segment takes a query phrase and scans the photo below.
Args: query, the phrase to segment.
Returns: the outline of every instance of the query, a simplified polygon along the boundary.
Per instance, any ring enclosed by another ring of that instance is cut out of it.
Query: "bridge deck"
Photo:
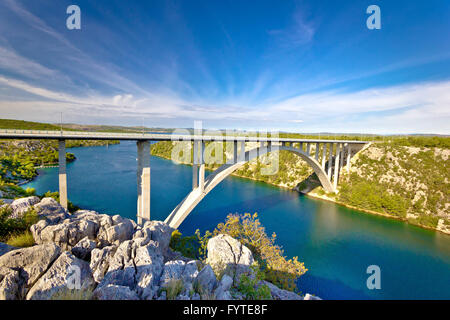
[[[308,139],[281,138],[242,136],[201,136],[191,135],[169,134],[141,133],[120,133],[98,132],[70,131],[49,131],[4,129],[0,131],[0,139],[48,139],[55,140],[59,139],[72,140],[129,140],[140,141],[144,140],[155,141],[170,141],[177,140],[192,141],[196,140],[211,141],[217,140],[228,141],[268,142],[266,141],[279,142],[292,142],[296,143],[300,142],[313,143],[335,143],[364,144],[368,143],[367,141],[347,140]]]

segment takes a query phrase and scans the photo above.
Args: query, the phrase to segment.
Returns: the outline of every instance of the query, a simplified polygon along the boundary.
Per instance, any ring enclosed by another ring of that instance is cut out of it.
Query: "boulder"
[[[4,255],[5,254],[10,251],[17,249],[17,248],[14,247],[7,244],[3,243],[0,242],[0,256]]]
[[[152,299],[157,292],[159,288],[158,286],[163,268],[163,258],[159,246],[152,240],[145,246],[136,248],[134,261],[136,266],[136,271],[137,291],[141,298],[147,300]]]
[[[47,197],[42,199],[39,203],[35,204],[34,207],[39,216],[45,218],[51,223],[56,223],[60,222],[69,217],[68,211],[63,207],[54,199],[50,197]]]
[[[124,219],[124,221],[117,224],[109,227],[101,231],[98,236],[100,242],[111,244],[115,244],[117,245],[126,240],[130,240],[132,238],[134,230],[134,226],[129,219]]]
[[[49,269],[36,283],[29,291],[26,297],[29,300],[48,300],[66,290],[76,289],[81,290],[88,290],[92,289],[95,283],[90,272],[89,263],[77,258],[72,254],[68,252],[63,252]]]
[[[316,296],[312,295],[308,293],[304,296],[304,300],[322,300],[322,299]]]
[[[230,291],[223,291],[219,292],[219,293],[215,295],[215,299],[218,300],[233,300],[232,296],[231,295]]]
[[[0,300],[13,300],[20,299],[21,295],[22,280],[20,277],[19,271],[10,268],[0,267]]]
[[[165,256],[167,254],[172,233],[173,229],[165,223],[161,221],[158,221],[147,221],[141,229],[135,232],[133,239],[140,245],[144,245],[152,240],[158,243],[162,254]]]
[[[182,275],[184,271],[186,265],[184,261],[180,260],[176,260],[174,261],[170,261],[164,264],[163,271],[160,280],[160,285],[161,287],[165,287],[171,280],[177,280],[182,279]]]
[[[22,198],[14,200],[10,205],[10,206],[12,210],[11,218],[18,218],[22,216],[22,214],[31,209],[33,205],[37,204],[40,200],[38,197],[34,196],[29,196],[31,197]]]
[[[92,250],[96,248],[96,242],[92,240],[91,240],[87,237],[86,237],[81,240],[72,248],[71,252],[78,258],[85,260],[90,260]]]
[[[114,246],[109,246],[101,249],[96,248],[92,250],[91,254],[90,267],[92,271],[93,277],[96,282],[101,282],[105,274],[109,267],[109,261],[116,251],[118,247]]]
[[[214,292],[215,295],[217,300],[231,300],[231,295],[229,291],[231,288],[233,284],[233,280],[229,275],[225,274],[224,274],[217,287]]]
[[[24,281],[25,291],[33,285],[48,269],[61,253],[61,249],[54,244],[46,244],[42,245],[39,245],[27,248],[23,248],[11,251],[5,254],[0,257],[0,267],[4,267],[19,270],[20,276]]]
[[[82,239],[86,237],[90,239],[95,239],[98,226],[95,221],[80,219],[66,219],[61,223],[53,225],[43,220],[40,221],[36,224],[31,226],[30,230],[36,243],[38,244],[51,243],[55,243],[65,250],[69,250],[77,244]]]
[[[212,292],[215,287],[217,283],[217,280],[213,270],[210,265],[206,265],[198,274],[195,280],[195,284],[202,295],[203,294],[208,294]]]
[[[251,273],[250,267],[254,260],[251,251],[237,240],[225,234],[219,234],[219,235],[209,240],[207,247],[207,263],[219,274],[227,274],[231,276],[236,284],[238,284],[242,275]]]
[[[128,287],[126,286],[111,285],[107,285],[96,289],[94,292],[94,298],[98,300],[139,300],[138,295]]]
[[[281,289],[269,282],[265,281],[261,281],[257,284],[260,285],[267,285],[269,288],[273,299],[276,300],[303,300],[303,297],[293,292],[286,290]]]
[[[190,296],[193,291],[193,283],[198,273],[197,262],[193,260],[186,262],[183,260],[176,260],[172,261],[169,261],[164,264],[163,271],[160,280],[159,286],[162,288],[167,287],[172,280],[181,280],[183,283],[183,291],[179,294],[185,296]]]
[[[161,251],[157,242],[150,240],[146,245],[140,246],[141,243],[133,240],[128,240],[121,243],[114,255],[109,260],[109,264],[108,269],[99,285],[101,287],[108,285],[114,285],[125,286],[136,292],[141,299],[152,299],[158,291],[160,278],[163,268],[163,258]]]

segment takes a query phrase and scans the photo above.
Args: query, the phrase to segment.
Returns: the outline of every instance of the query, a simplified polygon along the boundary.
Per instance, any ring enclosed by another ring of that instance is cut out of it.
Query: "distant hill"
[[[12,129],[33,130],[60,130],[60,127],[52,124],[35,122],[19,120],[7,119],[0,119],[0,129]]]

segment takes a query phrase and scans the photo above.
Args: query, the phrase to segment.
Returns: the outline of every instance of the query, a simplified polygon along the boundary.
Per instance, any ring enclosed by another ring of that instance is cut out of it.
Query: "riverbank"
[[[290,190],[294,190],[303,194],[306,196],[330,202],[362,212],[400,221],[426,229],[431,230],[450,235],[450,223],[446,220],[442,218],[435,221],[435,226],[427,225],[419,222],[418,219],[424,212],[416,212],[409,210],[404,217],[365,208],[347,203],[339,199],[337,195],[327,195],[320,186],[320,184],[316,184],[313,188],[307,188],[308,192],[302,192],[299,187],[303,182],[298,183],[294,188],[291,181],[285,182],[282,180],[274,180],[260,179],[250,176],[247,174],[253,170],[248,164],[245,170],[239,169],[232,173],[231,175],[242,178],[257,181],[277,187]],[[367,147],[362,149],[359,153],[352,158],[352,166],[357,166],[351,170],[361,173],[360,168],[358,168],[358,161],[365,163],[361,166],[365,167],[367,160],[364,154],[361,158],[360,155],[365,152],[372,156],[377,147],[373,146],[369,151]],[[162,152],[158,150],[151,155],[170,160],[168,149],[166,145]],[[343,180],[348,180],[348,173],[344,172],[341,175]],[[311,177],[311,168],[305,176]],[[206,167],[205,169],[209,171],[217,169]],[[192,166],[191,162],[182,164]],[[396,200],[389,200],[394,202],[403,199],[399,198]],[[389,194],[385,194],[386,198],[390,196]],[[246,174],[240,174],[241,171]],[[315,189],[319,189],[318,193]],[[423,191],[418,192],[423,194]],[[308,180],[306,177],[304,181]],[[289,171],[294,172],[294,170]],[[338,190],[340,189],[338,185]]]

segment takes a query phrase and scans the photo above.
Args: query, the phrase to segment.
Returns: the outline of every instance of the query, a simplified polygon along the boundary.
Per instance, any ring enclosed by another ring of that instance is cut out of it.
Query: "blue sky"
[[[64,122],[175,127],[192,127],[195,120],[201,120],[206,128],[262,129],[304,132],[422,133],[450,134],[450,2],[446,0],[296,1],[232,1],[228,0],[140,1],[64,1],[1,0],[0,8],[0,117],[50,122],[58,122],[62,111]],[[81,30],[67,30],[66,25],[66,7],[76,3],[81,9]],[[381,8],[381,30],[369,30],[366,26],[366,8],[373,3]]]

